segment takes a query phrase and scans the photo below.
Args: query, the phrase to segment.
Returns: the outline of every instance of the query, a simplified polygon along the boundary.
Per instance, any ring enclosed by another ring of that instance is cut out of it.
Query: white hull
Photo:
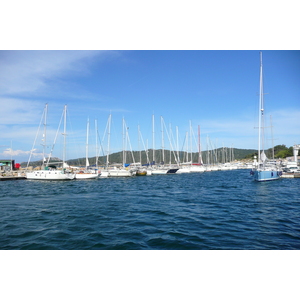
[[[77,173],[75,176],[76,179],[94,179],[98,178],[100,174],[94,173]]]
[[[109,172],[106,170],[101,170],[100,178],[105,178],[109,177]]]
[[[175,173],[177,174],[190,173],[190,171],[191,173],[190,168],[179,168],[179,170]]]
[[[101,173],[100,177],[102,178],[109,177],[131,177],[136,175],[136,171],[123,169],[113,169],[109,170],[102,170]]]
[[[152,172],[154,171],[150,170],[147,169],[147,176],[153,175],[152,174]]]
[[[56,170],[41,170],[37,171],[29,172],[26,174],[26,178],[32,180],[70,180],[75,179],[75,174],[71,173],[64,173],[60,171]]]
[[[154,169],[156,170],[152,170],[152,175],[163,175],[167,174],[168,170],[169,169]]]
[[[205,167],[201,166],[191,166],[190,168],[190,172],[205,172],[206,171]]]
[[[109,177],[131,177],[135,175],[135,172],[134,172],[127,170],[122,169],[118,170],[109,170]]]

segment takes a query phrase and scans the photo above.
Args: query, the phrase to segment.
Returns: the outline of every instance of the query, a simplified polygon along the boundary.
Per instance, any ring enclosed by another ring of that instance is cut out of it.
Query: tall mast
[[[176,126],[176,139],[177,143],[176,148],[177,148],[177,152],[178,164],[180,162],[179,149],[179,135],[178,126]]]
[[[169,143],[170,141],[170,148],[169,152],[170,154],[169,161],[169,165],[171,165],[171,149],[173,148],[172,145],[172,140],[173,136],[171,124],[170,122],[169,126],[169,130],[170,138]],[[175,161],[177,161],[176,157],[175,156]]]
[[[44,166],[44,163],[46,159],[45,158],[46,141],[46,133],[47,115],[48,109],[48,105],[46,102],[44,113],[44,125],[43,123],[44,127],[43,140],[43,161],[42,165]]]
[[[193,163],[192,152],[192,124],[191,120],[189,121],[190,125],[190,153],[191,163]]]
[[[95,143],[96,147],[96,159],[95,166],[96,164],[96,169],[98,169],[98,130],[97,119],[95,119],[95,131],[96,135],[95,133],[96,139],[96,145]]]
[[[142,166],[141,151],[141,135],[140,130],[140,126],[138,123],[138,139],[139,153],[139,157],[140,163]]]
[[[124,168],[125,160],[125,144],[126,140],[125,133],[125,123],[124,116],[122,120],[123,124],[123,157],[122,162]]]
[[[262,56],[262,52],[260,52],[260,87],[259,106],[259,131],[258,150],[258,160],[259,164],[261,160],[261,149],[264,153],[264,108],[263,89],[263,71]]]
[[[153,161],[155,164],[155,138],[154,123],[154,113],[152,116],[152,134],[153,150],[153,155],[152,159],[153,157]]]
[[[108,124],[108,141],[107,152],[106,167],[108,169],[109,162],[110,142],[110,136],[111,132],[110,134],[111,128],[111,114],[109,115]]]
[[[201,148],[200,137],[200,125],[198,125],[198,164],[204,165],[203,164],[201,152]]]
[[[87,124],[87,130],[86,145],[86,170],[89,165],[88,155],[88,151],[89,135],[89,119],[88,117]]]
[[[209,166],[210,162],[210,156],[209,158],[210,154],[208,143],[208,139],[209,139],[207,135],[207,163]]]
[[[163,122],[163,118],[161,115],[161,125],[162,139],[162,160],[163,164],[165,162],[164,153],[164,137]]]
[[[64,108],[64,130],[63,134],[64,138],[63,156],[63,166],[64,168],[66,157],[66,119],[67,109],[67,105],[65,105]]]

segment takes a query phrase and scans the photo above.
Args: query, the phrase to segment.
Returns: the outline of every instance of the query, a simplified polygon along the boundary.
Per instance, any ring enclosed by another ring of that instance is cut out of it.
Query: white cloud
[[[30,153],[30,151],[16,150],[10,149],[12,148],[9,148],[5,149],[1,154],[0,152],[1,157],[8,158],[12,157],[19,156],[29,155]],[[37,153],[36,153],[32,155],[39,156],[41,155]]]
[[[88,73],[88,68],[89,64],[95,57],[99,58],[102,54],[103,59],[113,52],[106,51],[100,52],[102,51],[0,51],[0,94],[10,95],[23,94],[29,92],[34,92],[47,86],[48,81],[56,80],[61,76],[67,73],[70,74],[84,75]],[[113,51],[114,55],[118,54]]]
[[[224,143],[225,147],[232,144],[238,148],[257,148],[258,124],[256,118],[251,119],[247,116],[238,116],[235,118],[229,117],[214,119],[203,119],[196,124],[204,124],[201,127],[201,144],[206,146],[206,138],[207,134],[216,144],[216,139],[219,147]],[[296,143],[300,144],[300,110],[287,108],[282,110],[272,111],[266,118],[265,122],[266,130],[265,129],[267,147],[272,147],[272,137],[274,145],[280,144],[284,144],[289,147]],[[270,120],[270,114],[272,117],[272,124],[273,138],[272,136]]]
[[[271,112],[274,135],[276,134],[281,135],[293,135],[298,136],[300,143],[300,110],[294,109],[281,109],[283,110],[279,110]]]
[[[0,96],[1,112],[0,124],[28,124],[37,123],[41,116],[43,108],[41,104],[35,101],[16,99],[17,98],[1,97]]]
[[[43,159],[43,153],[38,152],[34,152],[38,149],[34,149],[31,153],[31,151],[27,151],[21,150],[20,149],[16,150],[10,148],[6,148],[0,155],[1,159],[11,159],[15,160],[19,162],[28,162],[30,155],[31,157],[31,161]]]

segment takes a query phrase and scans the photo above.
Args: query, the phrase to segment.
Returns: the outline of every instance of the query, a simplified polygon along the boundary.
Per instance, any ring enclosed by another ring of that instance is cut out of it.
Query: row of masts
[[[138,143],[140,151],[139,160],[139,164],[142,164],[142,151],[145,151],[146,155],[147,164],[152,164],[156,162],[157,157],[157,151],[160,151],[161,161],[164,165],[166,161],[165,151],[169,151],[169,165],[173,163],[177,165],[197,162],[199,165],[203,165],[203,162],[200,139],[200,127],[198,124],[198,144],[192,127],[192,123],[190,120],[190,129],[185,135],[184,145],[185,151],[179,149],[179,135],[178,126],[176,126],[176,133],[175,137],[170,123],[169,130],[167,127],[162,116],[160,117],[161,131],[161,150],[156,150],[155,139],[155,122],[154,115],[152,115],[152,161],[150,161],[148,142],[145,144],[140,128],[138,124]],[[66,159],[66,139],[67,135],[66,130],[66,126],[67,106],[65,105],[53,145],[47,160],[46,157],[47,155],[45,150],[47,145],[46,134],[47,122],[48,104],[46,104],[39,127],[38,132],[39,132],[41,124],[44,126],[42,141],[43,151],[43,166],[48,165],[50,161],[61,125],[63,123],[63,165],[64,166]],[[123,167],[126,163],[128,153],[131,153],[131,157],[130,161],[136,164],[135,158],[133,154],[128,128],[124,118],[123,117],[122,124],[123,129],[122,158]],[[102,141],[100,144],[103,153],[106,152],[106,167],[107,169],[111,161],[109,161],[111,141],[111,130],[112,116],[110,113]],[[208,136],[207,139],[207,147],[205,163],[208,164],[218,164],[220,161],[220,151],[213,146]],[[85,161],[86,169],[89,167],[89,144],[90,122],[89,118],[87,119],[86,136],[86,145],[85,149],[86,157]],[[231,149],[228,155],[228,148],[222,148],[222,163],[229,162],[234,160],[233,149]],[[95,120],[95,126],[96,138],[95,142],[96,154],[96,168],[98,168],[98,160],[100,152],[99,145],[99,134],[97,120]],[[196,160],[195,160],[193,148],[194,142],[197,146],[198,154]],[[30,162],[38,134],[37,133],[27,166],[28,167]],[[170,150],[167,150],[165,144],[165,136],[168,138]],[[103,143],[106,135],[107,139],[107,149],[104,151]],[[184,152],[184,157],[179,157],[183,154]]]
[[[142,164],[142,152],[144,151],[146,155],[146,160],[148,165],[155,163],[158,157],[160,157],[160,162],[179,165],[183,163],[198,163],[199,165],[208,164],[214,164],[230,162],[234,161],[234,157],[233,148],[223,147],[220,149],[215,148],[207,135],[207,148],[205,161],[203,161],[201,148],[200,135],[200,125],[198,125],[198,144],[196,140],[191,121],[190,122],[190,131],[186,132],[184,144],[185,151],[179,150],[179,135],[178,126],[176,126],[176,141],[172,130],[171,123],[168,130],[162,116],[160,117],[161,129],[161,149],[157,151],[155,141],[155,122],[154,115],[152,115],[152,161],[149,159],[151,158],[149,154],[150,150],[148,146],[148,139],[146,145],[140,129],[140,125],[138,125],[138,137],[139,157],[139,164]],[[122,119],[123,132],[123,139],[122,162],[124,166],[127,161],[127,157],[128,153],[131,153],[131,161],[136,165],[136,160],[133,154],[128,128],[124,118]],[[106,167],[110,164],[109,157],[110,153],[110,144],[112,115],[110,113],[105,132],[107,131]],[[197,160],[194,159],[195,152],[193,150],[194,143],[197,143]],[[169,150],[166,149],[165,140],[165,136],[167,136],[169,143]],[[166,152],[169,152],[168,158],[170,162],[166,162]],[[180,154],[185,153],[184,157],[180,160]],[[160,156],[156,154],[160,150]],[[220,160],[220,154],[222,158]]]

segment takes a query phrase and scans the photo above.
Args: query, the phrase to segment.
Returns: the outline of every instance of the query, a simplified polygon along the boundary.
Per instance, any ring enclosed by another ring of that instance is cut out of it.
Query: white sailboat
[[[258,140],[258,163],[256,168],[251,171],[251,173],[254,177],[254,180],[259,182],[266,181],[275,180],[279,179],[282,173],[280,169],[276,165],[268,163],[268,160],[264,151],[264,104],[263,81],[263,71],[262,56],[262,52],[260,52],[260,85],[259,108],[259,126],[258,131],[259,129]]]
[[[89,145],[89,120],[88,118],[87,125],[87,130],[86,147],[86,163],[85,170],[75,174],[75,178],[78,179],[95,179],[99,177],[99,175],[98,170],[89,169],[88,149]]]
[[[190,134],[189,136],[187,131],[186,134],[186,161],[185,163],[181,163],[180,168],[176,173],[176,174],[187,173],[194,173],[205,172],[206,168],[204,167],[202,158],[200,140],[200,127],[198,124],[198,146],[197,144],[198,150],[198,158],[197,163],[193,163],[193,137],[196,143],[195,136],[193,130],[191,120],[190,122]],[[188,144],[190,144],[190,150],[188,150]]]
[[[192,145],[191,148],[191,159],[192,163],[190,167],[190,172],[205,172],[206,170],[206,169],[203,164],[202,156],[201,152],[200,135],[200,125],[198,125],[198,163],[196,164],[193,163],[192,158]],[[192,126],[190,122],[191,134],[191,138],[192,140],[192,135],[193,131],[192,130]]]
[[[26,173],[26,178],[33,180],[71,180],[75,178],[75,174],[72,173],[67,170],[67,164],[65,163],[66,149],[66,120],[67,106],[65,105],[63,110],[64,128],[64,132],[62,133],[64,137],[64,141],[63,158],[62,167],[60,170],[49,166],[49,162],[52,154],[50,154],[45,166],[45,158],[46,136],[46,124],[47,118],[48,104],[46,104],[43,115],[44,117],[44,123],[43,146],[43,163],[41,169],[36,171]],[[54,140],[56,141],[57,134]],[[29,160],[27,166],[29,165],[30,159]],[[30,158],[32,154],[32,149],[30,156]],[[53,150],[54,145],[51,149]]]
[[[161,122],[162,142],[162,160],[161,164],[153,166],[152,169],[152,175],[159,175],[174,174],[178,171],[179,167],[177,166],[172,166],[171,164],[168,166],[165,165],[165,156],[164,149],[165,151],[164,138],[164,129],[165,125],[162,115],[161,117]],[[170,142],[170,147],[171,149],[173,148],[170,137],[167,131],[166,131],[168,138]],[[153,118],[153,125],[154,123],[154,116]],[[153,126],[153,133],[154,131],[154,124]],[[170,159],[171,157],[171,151],[170,152]],[[153,139],[154,137],[154,132],[153,134]]]
[[[109,167],[110,137],[111,119],[111,115],[109,116],[108,125],[108,145],[107,156],[106,169],[101,171],[101,174],[100,178],[107,177],[131,177],[136,175],[136,171],[137,170],[126,167],[125,160],[125,144],[129,138],[128,136],[128,132],[126,124],[124,118],[123,121],[123,166],[121,167]]]

